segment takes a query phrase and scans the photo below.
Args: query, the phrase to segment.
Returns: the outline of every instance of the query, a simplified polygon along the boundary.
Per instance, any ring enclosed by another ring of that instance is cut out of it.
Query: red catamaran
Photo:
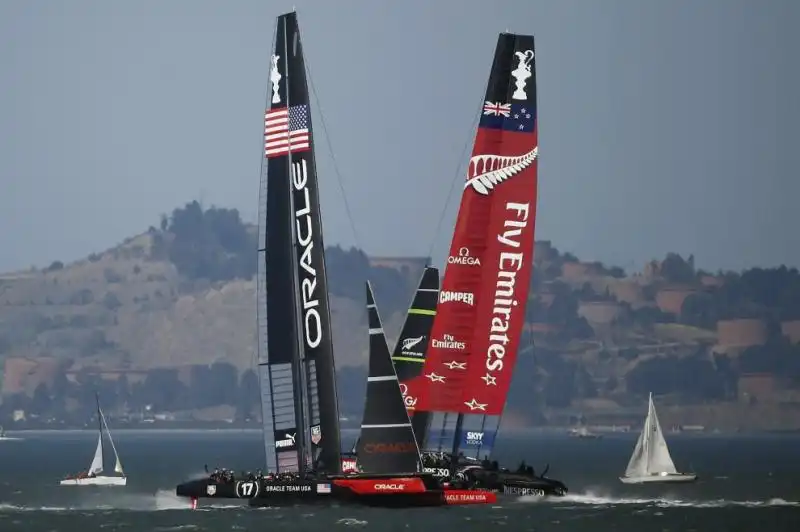
[[[533,36],[504,33],[499,36],[448,258],[421,374],[403,382],[408,395],[416,399],[414,416],[431,413],[424,449],[484,459],[483,468],[475,462],[466,470],[482,477],[492,450],[505,405],[521,337],[532,272],[537,194],[538,132],[537,128],[535,54]],[[531,470],[513,473],[496,469],[493,478],[503,478],[503,488],[530,489],[531,493],[562,495],[567,488],[558,481],[535,476]]]

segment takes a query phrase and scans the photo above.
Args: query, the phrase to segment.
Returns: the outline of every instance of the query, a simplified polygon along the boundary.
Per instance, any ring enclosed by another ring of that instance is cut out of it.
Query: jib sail
[[[357,463],[360,472],[378,474],[419,472],[421,467],[420,453],[404,402],[400,386],[387,344],[382,324],[375,303],[370,283],[366,284],[369,331],[369,370],[366,397],[360,437],[356,445]]]
[[[429,416],[427,412],[415,412],[419,395],[417,391],[420,386],[425,386],[422,370],[426,355],[430,333],[435,315],[439,290],[439,269],[432,267],[426,267],[421,278],[392,355],[392,359],[398,377],[406,408],[411,419],[415,435],[420,446],[424,446],[424,439],[428,428]]]
[[[537,189],[537,162],[538,158],[534,40],[532,36],[503,33],[499,37],[452,241],[424,367],[424,376],[431,382],[419,399],[419,410],[434,412],[426,448],[461,451],[470,456],[490,455],[505,403],[523,327],[532,266]]]

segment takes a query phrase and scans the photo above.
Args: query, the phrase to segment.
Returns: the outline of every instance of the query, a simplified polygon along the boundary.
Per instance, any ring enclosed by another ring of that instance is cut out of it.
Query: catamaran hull
[[[688,474],[676,473],[672,474],[666,473],[648,475],[637,477],[620,477],[620,481],[625,484],[642,484],[665,483],[690,483],[696,481],[698,477],[696,474]]]
[[[524,474],[484,469],[480,467],[469,467],[461,470],[462,474],[467,478],[470,484],[480,488],[510,495],[523,496],[560,497],[567,495],[568,489],[564,483],[555,479],[544,477],[538,477]]]
[[[191,498],[192,507],[196,507],[198,499],[246,499],[250,506],[281,506],[303,504],[323,504],[340,503],[389,508],[423,507],[468,504],[484,504],[496,502],[496,494],[482,490],[458,490],[442,489],[432,476],[386,476],[346,475],[348,476],[324,477],[313,481],[291,482],[272,482],[252,480],[218,484],[210,479],[200,479],[184,483],[176,487],[176,495]]]
[[[70,479],[65,479],[60,481],[60,486],[126,486],[127,482],[127,477],[97,476],[93,477]]]

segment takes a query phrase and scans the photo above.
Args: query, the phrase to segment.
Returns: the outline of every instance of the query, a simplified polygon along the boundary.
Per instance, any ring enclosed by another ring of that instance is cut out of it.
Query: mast
[[[317,441],[311,441],[319,447],[318,469],[332,473],[341,473],[341,445],[331,318],[327,281],[319,191],[312,141],[312,127],[305,65],[296,13],[286,14],[287,40],[286,54],[291,79],[288,85],[288,99],[291,105],[289,116],[290,127],[289,143],[292,165],[292,188],[296,234],[300,305],[302,316],[302,338],[306,375],[314,382],[308,384],[308,405],[312,422],[306,428],[318,425]]]
[[[476,457],[490,455],[505,405],[524,322],[532,266],[537,188],[537,162],[538,156],[534,40],[532,36],[501,33],[498,40],[460,207],[443,281],[424,368],[425,375],[436,374],[420,398],[420,410],[433,412],[428,447],[457,451]]]
[[[98,431],[101,438],[102,438],[102,420],[100,407],[99,400],[99,393],[95,391],[96,405],[96,411],[98,422]]]
[[[115,458],[115,462],[114,471],[124,476],[124,472],[119,455],[112,437],[111,432],[106,419],[102,411],[99,407],[99,395],[97,398],[98,408],[98,412],[101,419],[101,427],[104,427],[110,443]],[[101,433],[101,439],[102,437],[102,431]]]
[[[99,394],[95,392],[98,423],[98,440],[94,456],[88,470],[89,474],[93,473],[98,474],[102,473],[104,469],[104,457],[102,435],[102,416],[99,404]]]
[[[421,468],[421,458],[414,431],[407,412],[397,375],[391,358],[381,320],[375,303],[371,285],[367,281],[366,286],[367,307],[369,330],[369,371],[364,411],[361,427],[361,435],[356,445],[357,462],[360,472],[373,474],[406,473],[420,472]]]
[[[259,240],[264,245],[259,249],[258,294],[259,370],[265,450],[268,470],[278,472],[298,472],[303,470],[305,462],[305,450],[303,443],[305,420],[302,407],[302,386],[300,380],[300,349],[297,316],[298,299],[295,292],[297,273],[295,264],[292,199],[288,137],[289,124],[287,79],[289,74],[286,54],[287,46],[287,15],[278,16],[270,79],[272,87],[267,98],[269,108],[265,113],[264,146],[260,195]]]
[[[278,471],[304,471],[312,454],[313,445],[319,445],[319,469],[334,473],[341,472],[339,421],[329,303],[327,289],[319,195],[312,140],[312,128],[305,68],[296,14],[292,12],[279,16],[270,79],[269,109],[265,117],[265,148],[262,166],[262,208],[260,238],[264,243],[259,260],[259,337],[260,349],[267,345],[267,352],[259,355],[262,393],[262,411],[265,415],[265,442],[269,468],[271,454]]]
[[[393,352],[392,359],[398,377],[406,408],[412,423],[415,436],[420,447],[424,447],[429,421],[429,413],[423,411],[417,412],[416,407],[419,395],[418,390],[421,386],[425,386],[425,380],[421,376],[427,350],[428,342],[436,311],[439,288],[439,269],[432,267],[426,267],[421,278]]]

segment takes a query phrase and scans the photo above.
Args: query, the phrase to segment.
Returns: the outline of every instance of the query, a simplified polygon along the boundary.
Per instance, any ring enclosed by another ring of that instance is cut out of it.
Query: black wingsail
[[[303,471],[311,459],[314,448],[319,447],[318,466],[322,470],[336,474],[341,471],[339,418],[318,189],[313,149],[312,129],[305,69],[296,14],[288,13],[278,18],[268,97],[269,105],[265,120],[260,210],[260,236],[258,291],[259,326],[259,367],[268,469],[276,471]]]
[[[421,278],[392,355],[392,360],[399,380],[405,403],[419,446],[423,448],[429,422],[429,412],[414,412],[417,399],[413,392],[409,393],[409,388],[414,389],[412,381],[421,377],[431,329],[436,312],[439,289],[439,269],[434,267],[426,267]]]
[[[365,405],[360,436],[356,449],[359,472],[375,474],[398,473],[412,473],[421,471],[420,453],[403,400],[398,380],[369,282],[367,282],[367,306],[369,329],[369,372]]]

